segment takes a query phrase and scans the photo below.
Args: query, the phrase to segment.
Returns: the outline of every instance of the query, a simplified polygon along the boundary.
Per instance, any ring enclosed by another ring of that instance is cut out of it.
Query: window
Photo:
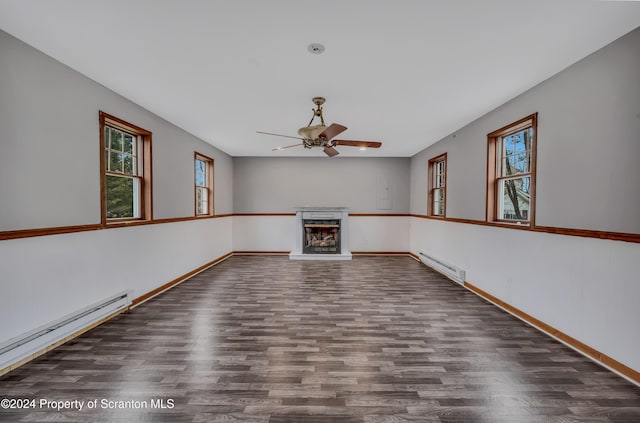
[[[109,223],[132,220],[151,220],[151,133],[143,129],[100,111],[101,140],[101,153],[102,214],[102,223]]]
[[[487,221],[533,225],[534,221],[534,203],[535,185],[537,114],[533,114],[489,134],[488,139]]]
[[[213,159],[207,157],[197,153],[195,155],[195,208],[196,216],[208,216],[213,215]]]
[[[428,167],[429,176],[428,185],[429,189],[428,196],[428,216],[445,217],[446,211],[446,161],[447,155],[446,153],[429,160]]]

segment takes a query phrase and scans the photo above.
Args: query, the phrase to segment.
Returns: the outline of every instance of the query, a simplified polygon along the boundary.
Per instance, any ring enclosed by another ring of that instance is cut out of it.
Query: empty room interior
[[[36,1],[0,0],[0,421],[201,422],[640,422],[640,1],[323,1]]]

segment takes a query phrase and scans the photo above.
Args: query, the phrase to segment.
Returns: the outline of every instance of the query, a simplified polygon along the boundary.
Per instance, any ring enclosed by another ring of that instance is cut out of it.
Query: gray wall
[[[424,150],[411,159],[411,213],[426,214],[427,164],[429,159],[444,152],[448,152],[447,195],[447,217],[485,220],[487,134],[531,113],[538,112],[536,225],[633,233],[640,233],[640,88],[640,28],[630,33],[463,128]]]
[[[185,217],[194,215],[193,154],[194,150],[215,159],[215,211],[220,214],[232,212],[232,159],[224,153],[9,35],[0,30],[0,231],[100,223],[99,111],[102,110],[153,132],[153,218]]]
[[[409,180],[410,158],[355,158],[351,157],[317,158],[301,158],[287,157],[279,158],[235,157],[234,162],[234,213],[265,213],[292,212],[296,206],[340,206],[349,207],[353,213],[409,213]]]

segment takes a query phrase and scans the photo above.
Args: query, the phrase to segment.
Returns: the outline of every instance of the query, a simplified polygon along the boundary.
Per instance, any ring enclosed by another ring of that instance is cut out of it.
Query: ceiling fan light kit
[[[313,147],[322,147],[325,154],[330,157],[338,156],[339,152],[334,147],[340,145],[358,147],[363,151],[369,148],[381,148],[381,142],[367,141],[339,140],[333,140],[334,137],[347,130],[347,127],[334,123],[327,127],[324,121],[322,105],[327,101],[324,97],[313,97],[312,102],[317,106],[312,110],[313,114],[308,125],[297,130],[300,137],[290,136],[258,131],[257,133],[282,137],[298,139],[302,141],[302,143],[276,148],[271,151],[279,151],[288,148],[299,146],[309,149]],[[312,125],[317,116],[320,120],[320,124],[316,125]]]
[[[322,125],[315,125],[311,126],[303,127],[298,130],[298,133],[301,137],[313,140],[319,138],[320,134],[321,134],[326,130],[326,126]]]

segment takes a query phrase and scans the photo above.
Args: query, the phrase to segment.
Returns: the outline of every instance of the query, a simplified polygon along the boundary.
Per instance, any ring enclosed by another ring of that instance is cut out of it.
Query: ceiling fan
[[[379,148],[382,144],[381,142],[367,141],[343,140],[334,140],[333,138],[346,130],[347,127],[334,123],[327,127],[324,122],[322,105],[327,101],[324,97],[314,97],[312,100],[316,107],[313,111],[313,115],[308,125],[298,130],[299,137],[257,131],[256,133],[297,139],[303,142],[287,146],[275,148],[272,151],[282,150],[288,148],[300,146],[310,149],[313,147],[322,147],[325,154],[332,158],[340,153],[333,147],[340,146],[345,146],[360,147],[361,149],[372,148]],[[320,125],[311,125],[317,116],[320,118]]]

